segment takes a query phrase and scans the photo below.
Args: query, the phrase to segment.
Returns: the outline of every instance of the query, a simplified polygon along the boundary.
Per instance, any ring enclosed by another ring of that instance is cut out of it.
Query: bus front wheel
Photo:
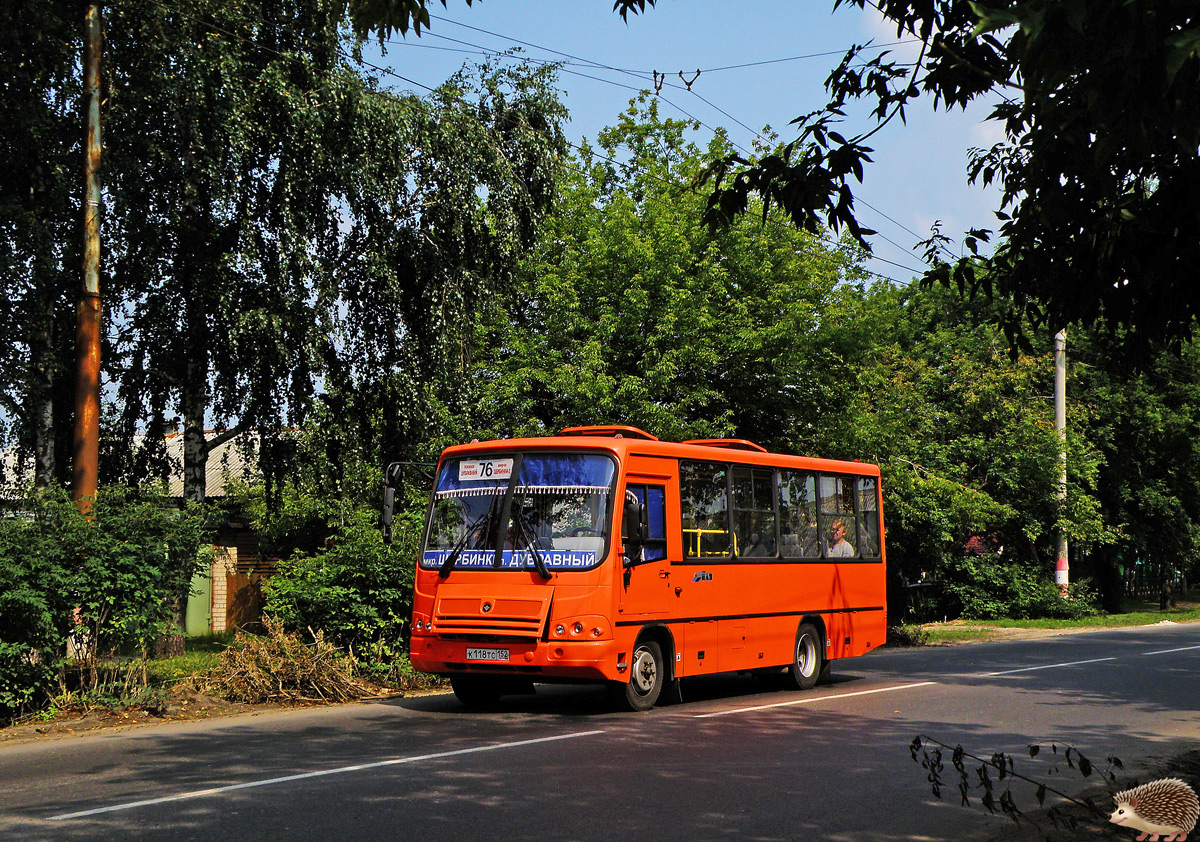
[[[625,682],[615,682],[611,685],[615,701],[623,708],[633,711],[643,711],[651,709],[658,699],[663,687],[665,666],[660,645],[656,641],[648,640],[636,644],[631,661],[629,681]]]
[[[813,689],[823,671],[823,661],[820,634],[811,623],[801,623],[797,630],[793,660],[788,669],[788,685],[803,690]]]
[[[473,709],[485,709],[495,706],[501,697],[503,689],[495,679],[471,675],[463,675],[451,677],[451,686],[455,695],[464,706]]]

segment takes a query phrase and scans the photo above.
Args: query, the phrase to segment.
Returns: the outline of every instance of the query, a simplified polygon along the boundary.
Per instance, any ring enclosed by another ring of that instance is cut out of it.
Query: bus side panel
[[[676,676],[683,677],[710,674],[724,669],[719,642],[720,624],[715,620],[701,620],[675,624],[671,627],[676,634],[676,643],[680,656],[676,663]]]
[[[857,656],[886,643],[886,600],[884,566],[880,563],[828,565],[826,578],[827,588],[824,593],[833,612],[823,615],[828,629],[826,658],[840,658]]]
[[[881,563],[838,564],[823,562],[789,564],[744,562],[674,564],[672,578],[683,583],[674,599],[670,614],[676,618],[688,618],[682,674],[692,675],[721,670],[743,670],[791,663],[796,631],[803,616],[821,615],[827,631],[826,657],[838,658],[860,655],[884,642],[886,632],[883,567]],[[713,646],[720,646],[720,658],[714,659]],[[697,649],[704,648],[705,658],[700,658]]]

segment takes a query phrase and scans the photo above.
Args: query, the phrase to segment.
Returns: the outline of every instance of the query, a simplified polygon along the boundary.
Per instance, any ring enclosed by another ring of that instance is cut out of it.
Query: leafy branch
[[[967,752],[961,745],[951,746],[924,735],[917,735],[909,746],[911,758],[925,769],[934,796],[941,799],[943,790],[953,785],[959,793],[962,807],[971,807],[970,793],[973,788],[982,791],[979,801],[993,816],[999,812],[1017,824],[1022,816],[1036,825],[1017,805],[1012,792],[1012,783],[1020,780],[1035,787],[1035,797],[1039,808],[1045,807],[1046,797],[1051,794],[1083,809],[1091,816],[1101,818],[1107,816],[1089,799],[1078,799],[1041,781],[1017,772],[1013,755],[1001,751],[986,757]],[[1097,770],[1093,762],[1073,747],[1066,747],[1060,756],[1058,745],[1051,744],[1051,752],[1066,762],[1068,768],[1076,770],[1086,779],[1097,773],[1111,787],[1116,781],[1115,769],[1124,769],[1121,760],[1113,756],[1106,757],[1106,767]],[[1056,828],[1077,826],[1077,819],[1056,806],[1049,809],[1047,815]],[[1034,744],[1028,747],[1029,758],[1038,757],[1042,746]],[[948,776],[943,751],[948,752],[953,774]],[[1050,772],[1056,773],[1060,770],[1056,761]],[[979,765],[968,767],[968,760]]]

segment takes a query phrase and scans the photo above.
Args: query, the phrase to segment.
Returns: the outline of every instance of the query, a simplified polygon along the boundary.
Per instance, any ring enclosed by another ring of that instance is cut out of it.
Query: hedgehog
[[[1158,842],[1160,836],[1165,836],[1165,842],[1182,842],[1195,827],[1200,810],[1200,801],[1192,788],[1182,780],[1170,778],[1152,782],[1115,794],[1116,809],[1109,818],[1109,822],[1143,831],[1136,839],[1140,842],[1149,838],[1150,842]]]

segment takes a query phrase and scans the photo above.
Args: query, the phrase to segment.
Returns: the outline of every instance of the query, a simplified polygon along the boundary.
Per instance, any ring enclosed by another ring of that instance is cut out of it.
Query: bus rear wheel
[[[614,699],[619,706],[630,711],[645,711],[652,708],[661,694],[664,682],[664,661],[660,645],[656,641],[648,640],[636,644],[631,661],[629,680],[625,682],[614,682],[610,685]]]
[[[820,634],[811,623],[801,623],[797,630],[792,662],[787,670],[787,682],[789,687],[804,690],[812,689],[817,683],[824,670]]]

